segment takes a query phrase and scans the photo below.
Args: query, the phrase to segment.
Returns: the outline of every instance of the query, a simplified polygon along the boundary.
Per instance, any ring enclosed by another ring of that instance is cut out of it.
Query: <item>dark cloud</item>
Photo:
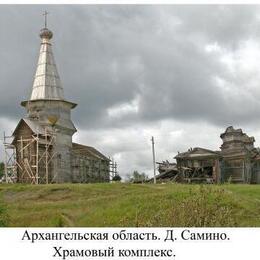
[[[0,5],[0,33],[1,37],[0,52],[0,87],[1,91],[0,108],[1,128],[8,128],[6,121],[15,122],[26,112],[18,104],[29,97],[37,61],[40,40],[38,34],[43,24],[42,11],[47,10],[51,13],[49,17],[49,28],[54,32],[53,45],[54,53],[67,99],[80,104],[73,113],[73,118],[80,131],[79,136],[87,142],[92,141],[94,145],[100,146],[109,154],[113,154],[121,158],[131,158],[140,168],[142,159],[144,169],[148,168],[149,160],[145,154],[150,149],[149,137],[141,134],[141,147],[131,140],[126,143],[125,136],[132,128],[140,129],[132,134],[132,139],[140,138],[140,131],[147,129],[149,136],[159,129],[167,136],[167,131],[187,129],[174,139],[159,152],[165,157],[172,148],[172,154],[179,149],[185,149],[193,141],[186,137],[192,133],[188,131],[187,124],[206,124],[204,128],[215,134],[231,124],[252,127],[260,122],[258,115],[260,108],[260,78],[259,11],[259,6],[181,5],[177,6],[119,5],[60,5],[38,6],[34,5],[22,6]],[[170,122],[168,128],[162,127],[164,121]],[[112,144],[108,141],[116,136],[119,138]],[[218,145],[215,138],[212,147]],[[175,128],[176,123],[181,129]],[[202,144],[207,144],[203,138]]]

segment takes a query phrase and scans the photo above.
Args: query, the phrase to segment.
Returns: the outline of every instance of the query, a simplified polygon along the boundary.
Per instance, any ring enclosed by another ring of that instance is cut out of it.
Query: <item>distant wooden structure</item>
[[[177,164],[166,162],[159,163],[159,170],[160,174],[155,177],[159,180],[164,180],[190,183],[194,182],[199,183],[220,183],[224,182],[241,183],[260,183],[260,149],[254,147],[255,137],[250,137],[240,129],[234,129],[231,125],[220,136],[223,142],[219,151],[214,151],[207,149],[198,147],[189,149],[188,151],[182,153],[178,153],[175,157]]]
[[[177,167],[181,173],[185,182],[205,182],[209,183],[214,182],[218,182],[220,179],[220,169],[219,164],[220,154],[217,152],[202,148],[197,147],[195,148],[190,148],[187,152],[181,153],[175,156],[177,163]]]
[[[240,129],[235,129],[231,126],[226,129],[226,131],[222,134],[220,136],[223,142],[221,146],[221,154],[222,158],[221,163],[221,181],[224,182],[228,181],[240,183],[260,183],[260,179],[258,175],[259,169],[258,163],[260,154],[258,149],[253,146],[255,141],[254,137],[250,137],[246,134]]]

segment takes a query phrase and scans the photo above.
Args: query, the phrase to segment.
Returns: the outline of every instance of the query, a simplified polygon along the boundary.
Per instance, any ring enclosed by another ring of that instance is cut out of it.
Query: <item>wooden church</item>
[[[39,57],[31,94],[30,99],[21,103],[27,112],[26,116],[20,120],[13,133],[13,140],[9,144],[5,143],[6,148],[13,149],[12,159],[7,162],[6,169],[6,175],[8,180],[13,182],[39,184],[73,182],[77,183],[100,182],[108,182],[110,178],[110,159],[104,155],[93,147],[77,144],[72,142],[72,137],[77,130],[74,125],[71,119],[71,111],[78,105],[69,101],[64,98],[64,92],[54,59],[51,41],[53,34],[50,30],[45,27],[40,31],[41,44]]]

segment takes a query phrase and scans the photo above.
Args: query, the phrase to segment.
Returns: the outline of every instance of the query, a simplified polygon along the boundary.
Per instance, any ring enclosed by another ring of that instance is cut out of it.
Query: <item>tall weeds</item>
[[[122,219],[121,225],[130,226],[151,226],[164,227],[168,226],[177,227],[231,227],[237,225],[233,214],[234,206],[231,195],[223,189],[209,186],[207,185],[202,185],[197,189],[190,189],[186,196],[175,198],[177,197],[172,197],[168,200],[162,200],[160,205],[155,209],[153,214],[148,210],[139,208],[134,219],[128,218]]]
[[[233,216],[233,206],[229,195],[222,189],[213,189],[210,187],[200,186],[199,190],[195,192],[190,191],[190,196],[171,208],[169,216],[167,222],[173,226],[183,226],[206,227],[213,227],[232,226],[236,226],[235,220]]]

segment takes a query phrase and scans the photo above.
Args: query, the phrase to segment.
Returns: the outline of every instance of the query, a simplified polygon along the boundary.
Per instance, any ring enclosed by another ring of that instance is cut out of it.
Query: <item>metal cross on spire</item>
[[[45,28],[47,28],[47,15],[49,14],[46,10],[43,14],[45,21]]]

